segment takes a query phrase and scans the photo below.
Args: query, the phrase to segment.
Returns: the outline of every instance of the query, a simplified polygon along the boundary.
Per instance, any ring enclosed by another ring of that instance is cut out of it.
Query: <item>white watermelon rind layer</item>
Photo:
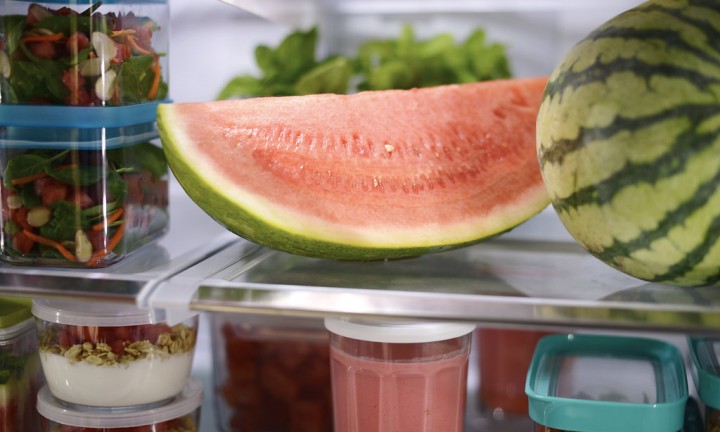
[[[199,151],[182,128],[184,122],[176,117],[173,104],[160,104],[157,115],[160,134],[167,160],[177,180],[191,199],[210,216],[232,232],[255,243],[298,255],[347,260],[371,260],[409,257],[467,246],[503,233],[526,221],[549,205],[549,198],[542,182],[528,190],[516,200],[495,209],[491,215],[478,216],[466,221],[449,225],[430,224],[406,227],[369,225],[365,227],[348,226],[323,220],[274,203],[262,196],[248,191],[219,174],[219,170],[205,154]]]

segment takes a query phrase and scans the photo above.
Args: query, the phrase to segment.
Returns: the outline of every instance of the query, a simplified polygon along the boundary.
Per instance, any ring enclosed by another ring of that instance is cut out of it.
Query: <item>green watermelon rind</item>
[[[538,116],[538,155],[544,181],[560,219],[576,240],[592,254],[615,269],[642,280],[681,286],[700,286],[720,283],[720,241],[717,236],[720,231],[720,164],[716,156],[720,150],[720,56],[716,42],[720,33],[720,3],[700,0],[651,0],[615,17],[598,27],[572,49],[551,75]]]
[[[158,108],[158,126],[167,160],[178,181],[190,198],[202,209],[227,229],[252,242],[298,255],[346,260],[371,260],[404,258],[463,247],[497,236],[521,224],[548,206],[550,202],[543,184],[540,183],[512,205],[493,213],[494,222],[488,223],[488,217],[477,218],[473,227],[465,234],[448,226],[436,227],[436,232],[443,233],[443,241],[431,237],[426,243],[407,241],[429,232],[427,227],[418,230],[418,236],[408,229],[404,240],[392,244],[387,242],[387,236],[383,233],[374,236],[366,232],[362,239],[344,235],[326,223],[321,228],[316,220],[314,229],[295,228],[282,222],[302,215],[289,216],[284,209],[274,208],[274,204],[247,192],[216,174],[210,162],[195,150],[180,128],[181,122],[174,118],[173,104],[161,104]],[[250,209],[247,203],[237,197],[244,194],[245,201],[253,199],[255,210]],[[345,237],[341,242],[330,240]],[[484,230],[479,232],[477,226],[482,226]]]

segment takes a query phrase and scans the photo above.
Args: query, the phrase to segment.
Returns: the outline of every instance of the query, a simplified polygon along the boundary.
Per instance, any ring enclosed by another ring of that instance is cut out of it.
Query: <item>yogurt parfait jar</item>
[[[688,393],[685,368],[679,350],[673,345],[655,339],[616,336],[561,334],[543,338],[536,348],[526,382],[526,390],[529,400],[529,412],[534,424],[534,432],[677,432],[683,429],[685,409]]]
[[[385,432],[402,431],[425,432],[459,432],[463,430],[467,391],[468,361],[474,324],[456,323],[403,321],[370,319],[345,319],[327,318],[324,323],[330,334],[330,353],[335,432]]]
[[[197,315],[181,323],[172,325],[161,319],[157,319],[147,310],[117,303],[83,302],[43,299],[33,301],[32,311],[36,318],[40,359],[49,390],[55,397],[67,404],[90,407],[127,407],[160,404],[174,398],[185,386],[191,371],[196,342],[198,319]]]
[[[167,403],[157,407],[142,409],[132,409],[116,408],[87,410],[67,405],[53,397],[47,385],[38,393],[37,410],[45,421],[41,432],[200,432],[200,418],[203,395],[202,383],[198,380],[191,377],[179,395]]]

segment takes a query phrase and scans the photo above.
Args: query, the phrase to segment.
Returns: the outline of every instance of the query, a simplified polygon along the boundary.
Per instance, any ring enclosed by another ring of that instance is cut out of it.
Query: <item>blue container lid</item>
[[[654,339],[593,335],[571,335],[551,335],[540,340],[535,351],[526,382],[530,416],[536,423],[553,429],[581,432],[679,432],[683,427],[684,409],[688,396],[685,368],[679,351],[675,346]]]
[[[715,409],[720,409],[720,338],[704,337],[689,337],[688,341],[690,356],[692,360],[691,369],[693,380],[699,396],[703,403]]]

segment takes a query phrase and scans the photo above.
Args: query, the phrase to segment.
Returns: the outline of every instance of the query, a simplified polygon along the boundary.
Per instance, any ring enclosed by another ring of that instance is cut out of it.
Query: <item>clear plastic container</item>
[[[329,337],[321,319],[293,317],[226,314],[212,314],[213,371],[219,429],[228,432],[332,432],[332,401],[329,353]]]
[[[89,410],[67,405],[53,397],[48,387],[44,386],[38,395],[37,407],[39,414],[44,418],[44,425],[42,429],[36,429],[45,432],[200,432],[200,424],[201,406],[203,398],[203,390],[201,381],[191,377],[179,395],[167,403],[162,405],[140,410],[126,409],[95,409]]]
[[[86,0],[49,0],[36,2],[28,0],[4,0],[0,14],[3,18],[0,22],[0,106],[17,105],[47,106],[54,105],[81,107],[112,107],[159,101],[168,98],[167,76],[169,23],[169,10],[167,1],[160,0],[108,1]],[[21,115],[6,108],[2,111],[3,123],[12,124],[15,116]],[[36,116],[52,112],[42,110]],[[40,124],[47,119],[35,118]],[[4,114],[13,114],[9,119]]]
[[[429,322],[415,322],[366,319],[337,319],[327,318],[325,324],[331,335],[331,363],[335,432],[390,432],[399,431],[430,432],[434,431],[459,432],[463,431],[466,402],[468,361],[474,324]]]
[[[633,337],[571,334],[544,337],[537,346],[527,378],[526,391],[529,398],[529,411],[536,432],[559,432],[563,431],[584,432],[677,432],[683,429],[685,407],[688,397],[686,374],[681,354],[675,346],[658,340]]]
[[[720,338],[714,337],[701,337],[688,337],[688,342],[691,361],[690,364],[691,373],[698,396],[704,408],[705,431],[710,432],[715,432],[720,431]]]
[[[476,333],[476,348],[478,355],[480,381],[479,394],[480,409],[494,418],[504,419],[508,416],[528,416],[528,401],[525,391],[525,381],[535,347],[538,341],[543,337],[552,334],[544,331],[513,329],[477,328]]]
[[[26,432],[39,430],[40,424],[36,414],[36,395],[43,383],[42,372],[37,353],[37,344],[35,328],[31,313],[30,302],[13,299],[0,299],[0,429],[4,432]]]
[[[86,135],[97,134],[100,143],[80,145],[53,145],[41,140],[30,146],[4,145],[0,138],[0,164],[2,179],[0,194],[2,200],[0,258],[12,264],[92,268],[111,265],[166,233],[169,225],[168,202],[169,189],[167,165],[162,148],[148,141],[127,145],[115,145],[100,131],[86,130]]]
[[[37,322],[40,358],[49,389],[55,397],[69,404],[97,407],[123,407],[148,405],[170,400],[182,391],[190,374],[195,350],[198,321],[197,316],[171,326],[160,317],[153,317],[149,311],[118,303],[76,302],[65,300],[33,300],[33,310]]]

